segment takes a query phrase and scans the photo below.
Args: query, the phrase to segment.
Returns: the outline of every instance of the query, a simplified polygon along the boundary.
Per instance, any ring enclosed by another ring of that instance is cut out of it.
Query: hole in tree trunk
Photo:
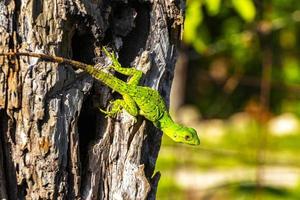
[[[15,170],[16,172],[15,167],[13,164],[13,159],[11,156],[11,150],[10,152],[11,147],[9,141],[8,143],[7,135],[9,132],[8,122],[9,118],[5,110],[0,110],[0,143],[1,141],[0,148],[0,158],[3,165],[2,173],[3,178],[5,179],[7,195],[13,199],[17,199],[17,195],[19,195],[17,189],[17,180]],[[14,132],[12,129],[9,133]],[[10,137],[14,138],[14,135]],[[0,196],[1,198],[1,193]]]
[[[78,127],[79,137],[80,143],[79,141],[80,147],[80,159],[82,164],[83,162],[83,169],[84,167],[84,163],[86,163],[89,148],[89,144],[94,141],[95,141],[96,137],[96,133],[98,129],[97,127],[98,127],[100,120],[99,112],[97,110],[93,105],[93,95],[89,95],[84,101],[82,107],[78,122]]]
[[[145,47],[148,37],[150,25],[149,17],[149,13],[150,7],[146,4],[135,1],[132,3],[132,7],[134,8],[137,13],[137,15],[135,19],[135,27],[127,36],[123,38],[123,42],[124,44],[120,52],[120,57],[119,59],[120,63],[124,64],[124,66],[130,66],[130,64],[134,59],[136,55],[137,55],[141,48]]]
[[[73,53],[72,59],[85,63],[90,64],[94,63],[92,61],[95,55],[94,54],[94,44],[95,40],[92,33],[90,32],[79,31],[75,31],[75,32],[72,38],[72,55]]]
[[[79,142],[80,160],[82,164],[83,171],[85,171],[84,165],[88,160],[88,152],[90,144],[96,140],[100,122],[100,116],[99,112],[94,103],[99,97],[95,91],[97,86],[94,85],[91,90],[89,95],[85,97],[80,113],[77,126],[78,126]],[[72,38],[72,59],[85,63],[89,64],[93,64],[93,58],[95,57],[94,52],[94,47],[95,39],[92,34],[87,27],[80,27],[75,32]]]

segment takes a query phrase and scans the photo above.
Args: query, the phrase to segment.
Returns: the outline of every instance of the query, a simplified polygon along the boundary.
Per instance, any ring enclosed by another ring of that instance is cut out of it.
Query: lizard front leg
[[[123,95],[123,101],[122,99],[118,99],[111,102],[110,101],[111,107],[112,108],[106,111],[105,111],[99,108],[101,112],[105,113],[107,116],[114,117],[120,112],[124,109],[131,115],[135,117],[138,115],[138,108],[136,104],[132,98],[128,95]]]
[[[127,83],[130,84],[134,85],[138,85],[143,73],[141,73],[143,72],[134,68],[126,68],[122,67],[118,60],[117,59],[114,54],[109,53],[106,49],[106,48],[103,47],[103,50],[108,58],[110,58],[112,62],[112,65],[110,67],[114,69],[116,71],[124,75],[131,76]]]

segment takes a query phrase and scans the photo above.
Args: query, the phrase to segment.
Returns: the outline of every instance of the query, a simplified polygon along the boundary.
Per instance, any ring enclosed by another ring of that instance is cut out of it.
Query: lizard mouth
[[[194,145],[195,146],[200,145],[200,141],[197,137],[197,139],[190,141],[185,142],[190,145]]]
[[[200,141],[197,137],[197,141],[196,139],[195,142],[194,141],[193,145],[200,145]]]

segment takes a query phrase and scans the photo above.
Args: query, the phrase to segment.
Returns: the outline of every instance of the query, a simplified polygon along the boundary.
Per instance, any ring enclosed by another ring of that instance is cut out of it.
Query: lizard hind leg
[[[105,111],[101,109],[99,109],[100,111],[104,113],[108,116],[110,117],[114,117],[124,109],[131,115],[134,117],[136,117],[138,114],[138,108],[136,104],[133,99],[128,96],[129,95],[124,95],[123,98],[125,99],[118,99],[110,102],[111,107],[109,110]]]
[[[130,68],[126,68],[122,67],[118,60],[117,59],[114,54],[109,53],[106,49],[106,48],[103,47],[103,50],[108,58],[110,58],[112,62],[112,65],[110,67],[114,69],[116,71],[124,75],[131,76],[127,83],[130,84],[134,85],[138,85],[143,73],[141,73],[143,72],[132,67]]]
[[[116,117],[116,116],[120,111],[121,113],[122,107],[122,103],[121,101],[123,100],[120,99],[113,101],[110,102],[110,108],[106,109],[108,110],[104,110],[100,108],[98,109],[105,114],[106,114],[106,117]]]

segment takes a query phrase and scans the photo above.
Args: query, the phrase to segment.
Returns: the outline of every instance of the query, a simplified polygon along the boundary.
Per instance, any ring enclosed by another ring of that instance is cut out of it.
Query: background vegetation
[[[173,102],[178,100],[177,93],[185,93],[184,102],[174,103],[172,109],[176,119],[197,129],[202,142],[200,147],[191,147],[174,143],[165,137],[162,146],[158,161],[157,170],[161,171],[162,175],[158,191],[158,199],[211,199],[215,200],[250,199],[289,199],[293,200],[300,199],[300,124],[300,74],[299,61],[300,41],[298,36],[300,32],[300,0],[268,0],[264,1],[242,0],[187,0],[187,6],[183,47],[179,63],[181,71],[175,75],[186,81],[186,86],[182,88],[173,88]]]

